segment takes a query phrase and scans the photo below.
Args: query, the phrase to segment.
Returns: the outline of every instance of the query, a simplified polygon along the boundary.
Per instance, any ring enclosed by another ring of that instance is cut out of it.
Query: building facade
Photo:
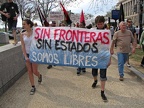
[[[125,16],[125,20],[129,18],[131,18],[135,26],[139,26],[139,20],[140,8],[140,4],[143,4],[143,0],[119,0],[119,2],[117,4],[116,8],[119,9],[121,2],[123,5],[124,12]],[[142,21],[142,22],[144,26],[144,21]],[[143,15],[144,17],[144,14]]]

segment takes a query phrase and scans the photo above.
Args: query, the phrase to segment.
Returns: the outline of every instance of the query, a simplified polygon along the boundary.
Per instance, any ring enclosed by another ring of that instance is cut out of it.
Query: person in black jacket
[[[1,13],[4,17],[5,16],[6,19],[5,19],[8,23],[8,28],[10,32],[11,30],[14,37],[14,45],[16,45],[17,44],[16,33],[17,19],[19,15],[19,12],[17,4],[12,1],[14,0],[8,0],[8,2],[2,4],[0,10],[0,15]]]
[[[81,75],[81,71],[84,73],[86,73],[86,68],[84,68],[78,67],[77,70],[77,76],[80,76]],[[84,22],[80,22],[79,27],[80,28],[85,28],[85,23]]]

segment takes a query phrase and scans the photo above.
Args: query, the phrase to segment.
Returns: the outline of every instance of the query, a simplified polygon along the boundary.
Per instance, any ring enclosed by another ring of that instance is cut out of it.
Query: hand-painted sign
[[[110,42],[111,38],[109,30],[99,30],[79,28],[61,27],[36,27],[33,31],[33,39],[31,44],[30,53],[30,60],[33,62],[44,64],[48,64],[64,66],[73,66],[77,67],[94,68],[106,68],[110,58],[109,48],[110,46]]]
[[[52,21],[60,21],[64,19],[64,16],[62,12],[61,11],[59,12],[53,12],[55,11],[49,13],[49,20]]]

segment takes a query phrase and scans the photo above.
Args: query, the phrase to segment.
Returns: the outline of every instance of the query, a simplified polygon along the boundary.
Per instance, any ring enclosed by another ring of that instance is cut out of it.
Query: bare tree
[[[38,6],[39,6],[41,10],[44,15],[45,19],[46,18],[49,16],[49,12],[55,10],[59,8],[60,10],[60,6],[59,3],[61,2],[64,6],[68,6],[69,4],[73,2],[74,3],[76,3],[77,0],[14,0],[12,1],[16,2],[19,8],[20,15],[22,19],[27,18],[29,18],[33,20],[33,19],[37,19],[38,18],[37,7]],[[4,0],[0,0],[0,4],[1,3],[7,2]]]
[[[1,4],[7,1],[5,0],[0,0],[0,4]]]
[[[90,9],[91,11],[91,9],[95,12],[93,13],[98,13],[108,11],[111,9],[110,6],[114,6],[116,4],[113,4],[117,1],[118,3],[118,0],[90,0],[89,10]]]
[[[72,2],[76,2],[77,0],[13,0],[18,4],[22,19],[26,17],[30,18],[34,19],[32,18],[36,18],[38,17],[37,10],[37,6],[39,6],[41,10],[44,15],[45,19],[46,18],[49,16],[49,12],[54,10],[55,9],[59,7],[60,9],[60,4],[59,6],[60,1],[62,1],[60,2],[64,5],[67,5],[71,3]]]

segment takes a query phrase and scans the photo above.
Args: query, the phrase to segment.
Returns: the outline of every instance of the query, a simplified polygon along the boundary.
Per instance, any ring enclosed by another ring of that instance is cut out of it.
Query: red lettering
[[[108,39],[109,33],[108,32],[104,32],[103,34],[103,38],[102,43],[105,44],[109,44],[110,42],[109,37]]]
[[[95,32],[91,32],[90,35],[90,42],[94,42],[94,38],[96,35],[96,33]]]
[[[74,41],[78,42],[79,37],[78,36],[78,30],[73,30],[73,34],[72,41]]]
[[[65,38],[68,42],[68,40],[72,40],[72,33],[74,33],[70,30],[69,29],[66,33],[66,38]]]
[[[60,29],[55,29],[54,32],[54,40],[58,40],[55,38],[60,35],[56,32],[60,31]]]
[[[40,37],[38,38],[42,39],[43,35],[42,35],[44,31],[44,29],[42,29],[41,32]]]
[[[90,42],[90,32],[88,32],[84,31],[84,42]]]
[[[47,30],[46,28],[36,28],[35,30],[35,34],[36,34],[34,38],[37,39],[44,39],[46,35],[49,39],[50,37],[50,29]]]
[[[103,33],[99,32],[97,37],[95,41],[93,42],[101,41],[102,43],[102,34]]]
[[[65,37],[66,31],[67,30],[62,29],[60,31],[60,35],[59,40],[65,40],[64,35]]]
[[[50,28],[48,29],[44,29],[44,34],[43,38],[44,40],[46,36],[49,40],[50,36]]]
[[[83,32],[78,30],[78,32],[79,42],[82,42],[82,36]]]
[[[39,35],[39,30],[42,30],[40,28],[36,28],[35,30],[35,34],[36,34],[34,37],[36,40],[39,39],[40,33]]]

